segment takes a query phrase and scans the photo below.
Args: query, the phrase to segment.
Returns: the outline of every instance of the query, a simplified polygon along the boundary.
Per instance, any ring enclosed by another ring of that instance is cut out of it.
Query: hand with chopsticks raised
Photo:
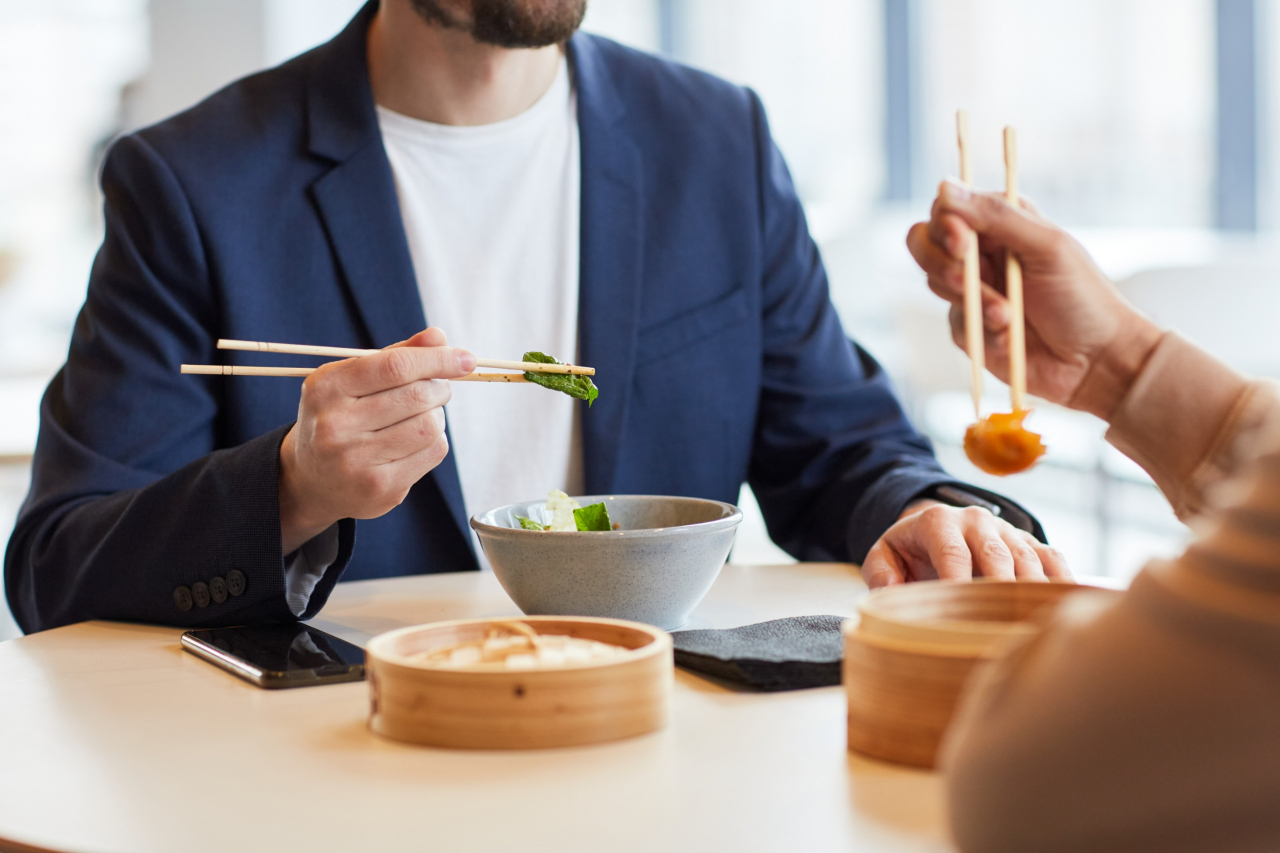
[[[323,364],[303,382],[297,421],[285,438],[280,449],[280,511],[283,553],[288,554],[342,518],[370,519],[384,514],[404,501],[411,487],[443,460],[448,452],[443,406],[450,400],[450,380],[471,373],[476,367],[476,357],[466,350],[448,347],[445,333],[433,327],[379,353]]]
[[[971,233],[978,233],[987,367],[1005,382],[1009,375],[1009,304],[1005,296],[1005,254],[1011,250],[1021,262],[1024,298],[1027,391],[1042,398],[1107,419],[1160,339],[1160,328],[1127,303],[1080,244],[1024,201],[1019,209],[1009,205],[1002,194],[977,192],[948,180],[941,185],[928,222],[916,223],[906,239],[912,255],[928,276],[929,288],[951,304],[951,329],[957,345],[964,347],[963,292],[963,259]]]

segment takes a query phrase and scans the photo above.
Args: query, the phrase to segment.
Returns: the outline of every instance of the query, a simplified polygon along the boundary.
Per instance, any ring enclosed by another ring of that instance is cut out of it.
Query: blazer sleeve
[[[798,559],[862,562],[871,547],[911,501],[939,485],[951,484],[1012,510],[1006,516],[1029,519],[1028,531],[1045,538],[1037,521],[1013,501],[955,480],[938,465],[928,440],[911,427],[884,372],[874,358],[846,336],[829,297],[827,277],[784,160],[771,137],[760,100],[752,93],[764,258],[762,293],[763,335],[763,375],[759,414],[748,480],[760,504],[772,539]]]
[[[289,424],[236,447],[219,446],[219,380],[179,374],[180,363],[212,361],[219,315],[213,282],[193,213],[176,176],[145,139],[135,134],[118,140],[104,164],[105,238],[91,271],[86,301],[76,321],[67,363],[52,381],[42,401],[31,486],[5,554],[5,588],[10,607],[23,631],[32,632],[88,619],[128,620],[186,626],[206,626],[295,619],[286,601],[278,499],[278,450]],[[303,619],[319,611],[354,547],[354,521],[340,524],[338,557],[318,585]]]

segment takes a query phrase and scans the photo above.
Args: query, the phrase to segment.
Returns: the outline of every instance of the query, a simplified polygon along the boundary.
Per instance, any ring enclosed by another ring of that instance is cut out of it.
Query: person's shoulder
[[[197,164],[204,170],[250,151],[259,157],[274,148],[282,151],[297,150],[306,130],[308,80],[316,54],[312,51],[269,69],[238,79],[206,97],[194,105],[160,121],[129,134],[171,164]]]
[[[624,45],[605,37],[588,33],[581,33],[574,37],[574,46],[588,73],[606,73],[629,108],[638,108],[656,117],[671,119],[698,116],[702,125],[717,121],[753,121],[758,101],[750,90],[715,75],[667,58]]]

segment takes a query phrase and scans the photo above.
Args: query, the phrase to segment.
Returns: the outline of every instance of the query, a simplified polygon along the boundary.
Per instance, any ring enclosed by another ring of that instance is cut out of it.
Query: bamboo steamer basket
[[[848,700],[848,748],[878,759],[927,768],[935,767],[938,748],[956,709],[966,679],[980,662],[998,656],[1007,643],[1034,633],[1039,627],[1031,618],[1038,612],[1081,590],[1098,589],[1069,582],[1038,582],[979,579],[968,582],[942,581],[919,582],[875,590],[860,602],[858,623],[846,623],[843,679]]]
[[[366,647],[366,672],[371,695],[370,729],[381,736],[425,745],[469,749],[528,749],[584,745],[624,739],[661,729],[668,721],[674,675],[672,640],[666,632],[645,624],[612,619],[545,616],[512,620],[478,619],[441,622],[395,630],[375,637]],[[549,668],[516,670],[447,668],[414,657],[451,644],[482,639],[488,628],[519,621],[541,635],[564,635],[622,646],[630,651],[614,659]]]

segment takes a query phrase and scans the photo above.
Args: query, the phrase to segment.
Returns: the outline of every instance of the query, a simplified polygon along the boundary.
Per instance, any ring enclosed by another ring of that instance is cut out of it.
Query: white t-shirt
[[[378,106],[378,119],[396,185],[406,235],[427,321],[446,332],[450,342],[483,357],[518,360],[528,350],[542,351],[562,361],[577,362],[580,210],[580,152],[575,97],[563,56],[553,84],[533,106],[511,119],[482,126],[449,126],[420,121]],[[580,495],[583,485],[579,403],[568,396],[533,385],[454,382],[446,416],[468,515],[517,501],[540,498],[553,488]]]
[[[420,121],[378,106],[378,121],[397,188],[402,218],[427,322],[444,330],[452,343],[483,357],[518,360],[526,350],[539,350],[563,361],[578,362],[580,154],[575,98],[563,56],[551,87],[532,107],[511,119],[483,126],[449,126]],[[554,488],[580,495],[584,486],[578,401],[535,385],[454,382],[446,416],[468,515],[522,500],[539,498]],[[317,584],[338,553],[337,525],[306,543],[286,565],[286,596],[293,614],[302,615]],[[478,542],[474,543],[481,565],[488,568]]]

